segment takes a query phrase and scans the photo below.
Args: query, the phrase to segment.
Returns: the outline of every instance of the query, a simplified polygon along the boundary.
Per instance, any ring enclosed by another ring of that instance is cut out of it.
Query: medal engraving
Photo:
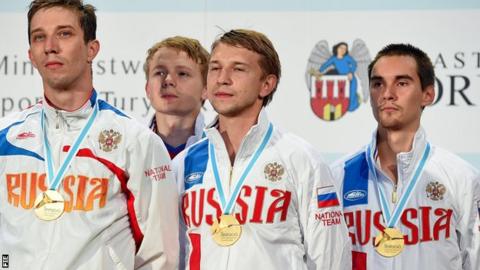
[[[239,239],[241,235],[242,230],[241,226],[237,220],[234,215],[221,215],[219,221],[215,220],[212,225],[211,230],[213,239],[218,245],[226,247],[226,246],[230,246],[236,243]]]
[[[379,233],[377,237],[375,237],[374,246],[377,252],[381,255],[385,257],[394,257],[401,253],[404,247],[404,237],[402,233],[398,229],[394,228],[385,228],[385,230]]]
[[[42,220],[49,221],[57,219],[63,214],[65,205],[64,200],[61,194],[54,190],[48,190],[37,196],[34,205],[34,211],[37,217]]]

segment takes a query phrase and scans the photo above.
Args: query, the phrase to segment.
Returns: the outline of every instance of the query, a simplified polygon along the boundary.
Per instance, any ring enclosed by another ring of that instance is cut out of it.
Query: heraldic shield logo
[[[313,111],[319,118],[328,121],[338,120],[348,112],[354,112],[363,103],[368,101],[369,94],[368,79],[368,65],[371,60],[370,54],[363,40],[357,39],[352,42],[351,50],[346,42],[340,42],[334,45],[331,50],[326,40],[319,41],[312,50],[307,65],[305,76],[307,86],[310,92],[310,104]]]

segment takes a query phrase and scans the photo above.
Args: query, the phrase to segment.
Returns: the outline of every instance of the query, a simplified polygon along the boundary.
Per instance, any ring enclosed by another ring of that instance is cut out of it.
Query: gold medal
[[[394,257],[401,253],[404,247],[404,236],[399,229],[393,228],[385,228],[384,231],[379,233],[377,237],[375,237],[374,246],[377,252],[381,255],[385,257]]]
[[[239,239],[241,235],[242,228],[238,221],[234,215],[220,215],[220,221],[214,220],[211,229],[213,239],[218,245],[226,247],[226,246],[230,246],[236,243]]]
[[[48,190],[36,197],[34,205],[34,209],[35,213],[38,218],[43,220],[48,221],[54,220],[58,218],[63,214],[65,205],[64,200],[61,194],[54,190]]]

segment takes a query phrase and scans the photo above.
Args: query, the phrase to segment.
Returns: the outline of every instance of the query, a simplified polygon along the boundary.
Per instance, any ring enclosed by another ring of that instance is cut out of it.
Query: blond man
[[[201,139],[204,126],[204,119],[201,110],[206,97],[206,82],[209,54],[201,45],[198,40],[180,36],[175,36],[163,40],[157,43],[148,50],[148,55],[144,67],[147,81],[145,86],[146,94],[155,110],[155,114],[150,121],[150,128],[161,137],[166,146],[172,159],[186,147]]]

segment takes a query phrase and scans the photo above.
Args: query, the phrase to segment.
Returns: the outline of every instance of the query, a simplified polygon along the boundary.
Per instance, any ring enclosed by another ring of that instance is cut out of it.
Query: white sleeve
[[[351,251],[351,246],[339,198],[329,167],[321,161],[308,174],[308,179],[304,188],[304,198],[302,200],[308,202],[305,206],[307,208],[307,217],[300,220],[306,220],[306,224],[303,224],[305,235],[305,244],[307,252],[307,261],[309,269],[335,269],[349,270],[352,268]]]
[[[188,245],[186,237],[186,232],[187,228],[183,219],[182,210],[182,196],[185,190],[184,185],[184,159],[186,154],[188,150],[184,150],[173,159],[172,164],[178,191],[179,197],[178,199],[179,223],[179,269],[181,270],[186,269],[186,264],[187,252]]]
[[[457,231],[459,235],[459,245],[463,263],[462,270],[476,270],[480,269],[480,175],[477,174],[473,179],[469,179],[463,193],[459,198],[460,205],[463,213],[461,217]]]
[[[338,160],[329,166],[330,170],[331,170],[332,178],[338,194],[340,203],[343,208],[343,182],[345,174],[345,164],[342,160]]]
[[[128,189],[132,192],[134,199],[134,206],[136,221],[143,237],[140,243],[136,237],[137,251],[135,258],[135,269],[178,269],[178,196],[170,159],[165,147],[160,138],[149,132],[143,132],[128,149],[129,152],[127,170],[129,174]]]

